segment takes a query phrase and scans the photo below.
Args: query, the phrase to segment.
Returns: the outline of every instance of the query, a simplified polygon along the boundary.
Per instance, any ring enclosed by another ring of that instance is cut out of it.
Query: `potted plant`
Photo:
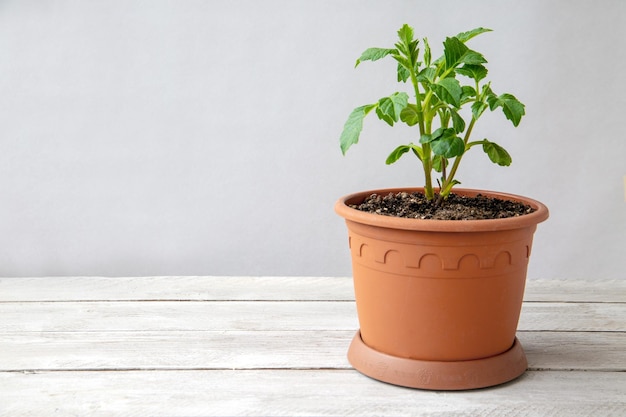
[[[387,157],[386,164],[392,164],[405,154],[413,154],[423,167],[425,183],[421,188],[402,188],[366,191],[342,197],[335,205],[336,212],[346,220],[352,261],[355,295],[360,328],[348,349],[348,359],[358,371],[381,381],[414,388],[451,390],[481,388],[507,382],[523,374],[527,367],[525,354],[516,336],[533,236],[537,224],[548,218],[548,210],[542,203],[522,196],[480,190],[458,189],[456,175],[464,155],[472,149],[482,149],[493,163],[503,166],[511,164],[511,157],[503,147],[487,139],[471,140],[472,129],[486,111],[500,110],[517,127],[525,113],[525,106],[512,94],[497,95],[487,80],[486,58],[466,45],[467,41],[490,30],[479,28],[445,39],[441,58],[433,59],[427,39],[417,39],[412,28],[405,24],[398,31],[398,41],[393,48],[368,48],[355,63],[392,57],[397,63],[397,81],[410,86],[410,93],[396,92],[373,103],[358,107],[350,114],[340,138],[342,153],[358,142],[365,116],[371,113],[391,126],[401,122],[416,128],[415,142],[399,146]]]

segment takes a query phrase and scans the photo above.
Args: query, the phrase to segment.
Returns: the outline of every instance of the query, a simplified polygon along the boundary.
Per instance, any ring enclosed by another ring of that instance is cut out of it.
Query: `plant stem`
[[[453,164],[449,174],[442,188],[442,189],[446,189],[450,183],[451,184],[454,179],[457,170],[463,155],[466,153],[464,153],[456,157]],[[475,123],[476,119],[472,117],[472,119],[466,131],[464,139],[464,145],[467,146],[472,131]],[[443,197],[443,198],[447,197],[448,192]]]
[[[425,143],[422,147],[423,154],[422,163],[424,171],[425,179],[424,193],[427,200],[431,201],[434,197],[431,174],[432,169],[431,150],[430,144]],[[431,128],[431,123],[424,120],[424,111],[420,97],[419,84],[417,80],[417,76],[413,67],[410,71],[411,79],[415,91],[416,103],[420,136],[429,133]]]
[[[456,157],[448,176],[444,182],[444,186],[442,186],[442,190],[445,190],[453,181],[457,170],[463,155],[466,153],[462,152],[464,153]],[[469,139],[471,135],[474,125],[477,119],[473,116],[467,129],[463,140],[464,142],[465,152],[468,148]],[[475,90],[477,95],[475,101],[478,102],[484,100],[484,93],[479,95],[479,83],[476,79],[475,84]],[[442,197],[440,193],[440,199],[437,201],[440,202],[442,198],[446,198],[450,190],[448,190]]]

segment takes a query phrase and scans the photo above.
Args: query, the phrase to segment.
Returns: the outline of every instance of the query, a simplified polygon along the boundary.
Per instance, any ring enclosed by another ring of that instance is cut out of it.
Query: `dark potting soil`
[[[400,192],[396,194],[392,193],[385,196],[374,194],[365,199],[363,203],[350,207],[363,211],[383,215],[408,218],[448,220],[470,220],[497,219],[520,216],[534,212],[533,208],[519,202],[488,197],[479,194],[473,197],[450,194],[447,199],[438,204],[427,200],[422,193],[414,193]]]

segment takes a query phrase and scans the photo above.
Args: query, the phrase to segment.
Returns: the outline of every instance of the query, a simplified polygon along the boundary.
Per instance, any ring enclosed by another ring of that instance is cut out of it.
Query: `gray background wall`
[[[383,160],[396,145],[414,140],[412,129],[391,129],[374,118],[367,121],[361,142],[342,158],[338,145],[340,130],[351,109],[403,88],[395,83],[393,62],[367,63],[353,70],[354,61],[367,46],[392,46],[397,28],[408,22],[437,49],[445,36],[482,25],[496,31],[472,40],[472,47],[486,54],[495,91],[511,91],[527,105],[527,116],[517,130],[496,113],[482,119],[475,134],[500,142],[513,155],[513,166],[503,169],[487,162],[483,154],[468,157],[459,175],[463,186],[513,192],[540,199],[551,208],[551,219],[538,227],[529,278],[622,279],[626,264],[626,207],[623,177],[626,173],[626,148],[622,126],[626,112],[626,83],[623,74],[626,57],[626,1],[584,1],[324,1],[285,0],[209,1],[13,1],[0,1],[0,276],[67,275],[350,275],[350,267],[344,223],[331,209],[337,197],[354,191],[387,186],[422,185],[419,168],[408,158],[389,168]]]

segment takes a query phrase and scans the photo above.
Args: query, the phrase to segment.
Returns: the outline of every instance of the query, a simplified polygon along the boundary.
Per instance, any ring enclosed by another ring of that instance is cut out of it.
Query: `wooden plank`
[[[278,369],[302,368],[309,369],[328,368],[349,369],[346,352],[355,331],[221,331],[193,332],[111,332],[29,333],[3,333],[0,348],[0,370],[19,370],[138,369]]]
[[[265,301],[257,302],[244,301],[226,302],[187,302],[156,301],[152,302],[83,302],[31,303],[0,303],[0,332],[33,331],[160,331],[169,330],[194,331],[215,330],[219,331],[236,330],[253,330],[257,331],[278,330],[349,330],[359,328],[354,302],[269,302]]]
[[[591,280],[587,281],[577,280],[527,280],[524,301],[550,302],[603,302],[626,303],[626,279],[622,280]]]
[[[518,329],[522,330],[569,331],[626,331],[626,304],[618,303],[546,303],[524,302],[522,308]]]
[[[345,354],[355,331],[159,331],[142,332],[62,332],[2,333],[0,348],[0,371],[74,370],[197,369],[351,369]],[[518,336],[527,354],[530,370],[571,370],[626,371],[626,333],[532,332],[520,332]]]
[[[273,302],[269,301],[195,302],[154,301],[150,302],[106,302],[0,303],[0,332],[36,331],[112,331],[207,330],[352,330],[359,328],[354,302]],[[626,304],[600,303],[524,303],[519,326],[519,330],[548,331],[626,331]]]
[[[0,302],[41,301],[75,301],[182,300],[212,301],[223,300],[354,300],[352,281],[350,277],[249,277],[183,276],[170,276],[168,277],[76,277],[0,278]],[[527,280],[525,301],[560,302],[626,302],[626,279],[609,281]]]
[[[621,417],[626,409],[626,372],[528,372],[514,382],[498,387],[470,392],[434,392],[406,389],[374,381],[352,370],[286,370],[238,371],[219,370],[215,371],[89,372],[0,373],[3,399],[0,403],[0,416],[10,417],[36,415],[75,416],[239,416],[243,415],[270,416],[411,416],[418,415],[441,416],[479,416],[492,417],[507,415],[524,416],[568,416]]]
[[[307,300],[354,300],[352,278],[316,277],[271,277],[199,276],[170,276],[166,277],[58,277],[36,278],[0,278],[0,302],[39,301],[83,301],[174,300],[218,301],[223,300]]]
[[[626,333],[622,332],[617,333],[601,332],[519,332],[518,336],[526,353],[530,369],[537,370],[580,370],[611,371],[626,372]]]

